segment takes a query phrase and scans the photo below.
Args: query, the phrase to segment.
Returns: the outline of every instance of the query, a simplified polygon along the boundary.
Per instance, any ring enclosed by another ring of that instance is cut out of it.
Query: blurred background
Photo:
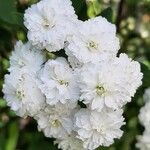
[[[93,17],[101,15],[107,18],[111,22],[116,24],[117,28],[117,32],[120,39],[121,44],[121,48],[119,53],[126,53],[132,58],[140,62],[141,64],[142,72],[144,73],[143,84],[139,89],[136,94],[131,103],[130,103],[124,108],[125,110],[124,116],[126,120],[126,125],[123,127],[124,133],[123,137],[119,140],[116,140],[114,145],[108,148],[99,147],[98,150],[136,150],[135,146],[136,140],[136,136],[143,133],[144,128],[140,124],[138,120],[138,116],[139,110],[144,104],[142,97],[145,89],[150,86],[150,0],[72,0],[76,13],[81,20],[86,20]],[[18,117],[6,106],[6,102],[3,98],[2,87],[4,76],[7,72],[7,68],[9,67],[9,57],[16,41],[18,40],[27,41],[26,35],[27,31],[23,24],[23,16],[24,10],[32,4],[37,2],[37,0],[0,0],[0,150],[57,150],[57,146],[53,146],[53,139],[45,138],[43,134],[37,131],[37,127],[36,123],[33,119],[29,118],[23,119]]]

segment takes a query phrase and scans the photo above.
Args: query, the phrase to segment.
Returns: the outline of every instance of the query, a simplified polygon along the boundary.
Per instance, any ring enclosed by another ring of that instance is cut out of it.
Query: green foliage
[[[18,127],[17,122],[13,122],[13,123],[9,125],[8,135],[9,134],[7,141],[6,139],[6,144],[5,147],[6,145],[5,149],[8,150],[15,150],[17,145],[18,138],[19,134],[19,130]]]
[[[147,68],[149,67],[141,63],[141,67],[143,74],[143,86],[146,87],[150,87],[150,68]]]
[[[24,26],[23,25],[23,15],[17,11],[16,5],[16,1],[14,0],[0,0],[0,19],[6,23],[8,23],[12,25]]]
[[[128,104],[124,109],[124,116],[126,120],[126,125],[122,129],[124,130],[124,134],[120,140],[116,140],[114,144],[108,148],[100,147],[96,150],[135,150],[136,136],[142,133],[143,127],[139,124],[138,117],[139,110],[143,104],[143,100],[142,96],[145,89],[150,86],[150,21],[150,0],[119,0],[119,3],[117,3],[113,0],[108,1],[100,0],[72,0],[72,2],[79,19],[84,20],[100,15],[107,18],[111,22],[117,23],[117,29],[119,38],[120,36],[121,48],[119,53],[125,52],[131,57],[141,63],[141,69],[144,75],[143,81],[143,85],[139,89],[136,94],[131,103]],[[14,43],[18,40],[26,41],[26,31],[23,25],[23,13],[26,8],[31,4],[35,3],[38,0],[0,0],[0,150],[14,150],[18,149],[23,150],[57,150],[57,146],[53,146],[53,139],[46,138],[43,134],[37,131],[37,126],[34,120],[30,118],[24,120],[18,117],[8,108],[4,99],[3,98],[3,93],[1,92],[3,81],[4,76],[7,72],[7,69],[9,65],[9,56],[13,48]],[[65,52],[61,51],[56,53],[56,55],[61,55],[65,56]],[[47,57],[52,58],[56,56],[49,53]],[[122,9],[118,11],[120,4]],[[123,2],[121,5],[121,1]]]
[[[106,18],[109,22],[112,22],[113,20],[113,12],[111,8],[112,7],[109,7],[105,9],[100,13],[100,16],[102,16]]]
[[[87,11],[86,13],[87,9],[86,1],[84,0],[71,0],[72,2],[73,8],[74,6],[75,11],[78,16],[80,20],[87,20],[88,16],[87,15]]]

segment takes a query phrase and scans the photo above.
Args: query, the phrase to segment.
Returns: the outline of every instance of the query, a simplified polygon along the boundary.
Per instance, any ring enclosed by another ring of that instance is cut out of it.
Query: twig
[[[118,9],[116,21],[117,33],[121,32],[120,31],[120,25],[123,15],[124,8],[125,0],[120,0],[118,7]]]

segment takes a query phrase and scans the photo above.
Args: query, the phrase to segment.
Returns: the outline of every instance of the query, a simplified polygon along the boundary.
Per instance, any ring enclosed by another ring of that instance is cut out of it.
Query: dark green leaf
[[[72,4],[75,10],[76,14],[77,14],[79,19],[82,20],[87,20],[88,19],[87,14],[87,8],[86,1],[84,0],[72,0]]]
[[[113,12],[111,8],[109,7],[107,8],[100,13],[100,16],[105,17],[108,21],[112,22],[113,18]]]
[[[149,87],[150,85],[150,68],[149,70],[148,66],[144,65],[146,64],[141,63],[141,68],[143,75],[143,87]]]
[[[13,0],[0,0],[0,19],[5,22],[10,24],[22,26],[23,24],[23,15],[17,12],[16,5],[15,1]]]

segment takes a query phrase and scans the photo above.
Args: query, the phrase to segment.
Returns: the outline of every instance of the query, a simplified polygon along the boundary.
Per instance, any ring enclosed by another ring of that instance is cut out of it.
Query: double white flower
[[[119,58],[115,58],[114,60],[106,62],[102,62],[95,64],[97,65],[91,63],[86,65],[78,71],[79,73],[79,84],[81,92],[81,95],[80,100],[83,100],[83,103],[89,105],[92,110],[94,110],[101,111],[103,107],[108,107],[114,109],[122,108],[122,106],[131,101],[131,97],[134,96],[136,90],[141,84],[142,74],[140,71],[140,67],[139,63],[132,61],[124,54],[121,54]]]
[[[26,11],[24,17],[24,23],[28,30],[29,30],[28,35],[29,40],[33,43],[32,44],[42,49],[45,48],[49,51],[57,51],[63,48],[64,48],[64,43],[72,31],[72,25],[76,23],[75,20],[77,20],[77,16],[76,16],[70,0],[43,0],[38,3],[33,5],[29,8]]]
[[[119,138],[122,136],[123,130],[122,132],[120,128],[124,123],[124,119],[122,115],[122,110],[117,110],[115,111],[107,109],[103,109],[101,112],[93,111],[86,109],[81,109],[75,116],[75,126],[77,133],[78,131],[78,135],[77,137],[82,140],[84,144],[83,145],[85,149],[89,149],[91,150],[95,149],[101,145],[102,146],[107,146],[111,145],[114,141],[114,138]]]
[[[36,84],[36,80],[35,76],[24,71],[20,71],[16,70],[14,71],[13,71],[8,75],[5,76],[5,83],[3,86],[4,98],[6,99],[8,106],[10,106],[12,110],[14,110],[17,114],[18,115],[22,117],[33,116],[39,113],[39,112],[45,105],[45,98]]]
[[[38,124],[38,129],[43,131],[46,137],[52,137],[62,139],[68,136],[72,132],[73,128],[73,115],[75,110],[73,109],[72,105],[70,105],[66,104],[66,105],[60,103],[54,106],[46,106],[43,111],[42,111],[34,117],[37,120]]]
[[[59,102],[63,103],[64,104],[70,102],[75,103],[78,101],[80,92],[79,89],[77,82],[76,76],[74,74],[73,70],[70,68],[68,63],[67,62],[64,58],[59,58],[55,60],[49,60],[45,65],[40,74],[40,78],[41,82],[39,83],[39,87],[43,93],[44,95],[45,93],[47,103],[50,105],[55,105]]]
[[[81,25],[77,26],[78,30],[78,32],[72,36],[73,37],[69,40],[69,44],[66,48],[66,54],[70,57],[74,59],[80,63],[81,64],[92,62],[96,63],[100,61],[105,61],[113,57],[115,57],[120,47],[119,44],[119,40],[116,36],[116,26],[108,22],[105,18],[99,17],[96,18],[92,19],[81,23],[79,24]]]

